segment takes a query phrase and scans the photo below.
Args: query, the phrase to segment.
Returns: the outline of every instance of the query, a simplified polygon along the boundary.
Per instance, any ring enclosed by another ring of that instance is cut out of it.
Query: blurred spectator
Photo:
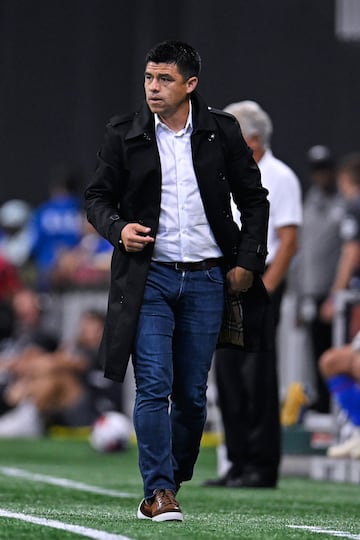
[[[2,325],[1,330],[0,353],[0,415],[13,407],[4,397],[7,389],[12,380],[12,376],[10,367],[21,354],[28,353],[36,353],[55,350],[58,344],[58,340],[54,332],[47,328],[48,323],[45,314],[42,309],[39,295],[31,290],[25,289],[16,292],[11,302],[3,304],[1,314]],[[24,422],[30,422],[27,428],[32,435],[34,427],[36,430],[36,416],[31,406],[25,406],[23,409]]]
[[[4,370],[4,366],[6,362],[29,348],[35,348],[38,350],[53,351],[57,348],[59,341],[58,337],[49,324],[49,315],[43,308],[39,294],[29,289],[22,288],[14,294],[10,302],[3,303],[2,318],[4,327],[2,328],[0,346],[0,369]]]
[[[97,415],[109,410],[122,411],[123,407],[122,396],[122,384],[111,380],[104,377],[103,368],[99,363],[98,348],[102,337],[105,319],[105,313],[95,309],[87,310],[82,318],[82,326],[79,332],[79,340],[89,359],[89,366],[85,378],[86,385],[90,391],[91,395],[91,399]]]
[[[28,348],[8,362],[7,369],[12,378],[5,391],[5,400],[14,408],[0,418],[0,437],[13,436],[23,436],[28,434],[28,411],[32,411],[34,428],[33,435],[43,434],[49,425],[82,426],[91,425],[96,417],[105,410],[119,410],[121,393],[116,391],[121,387],[111,381],[103,383],[96,378],[96,371],[101,368],[96,365],[96,355],[102,334],[104,322],[104,314],[90,309],[81,316],[75,341],[63,345],[52,352],[32,348]]]
[[[31,213],[31,208],[26,202],[16,199],[5,202],[0,208],[0,253],[14,266],[20,268],[28,261],[31,249],[31,237],[28,225]]]
[[[15,318],[14,311],[10,302],[0,301],[0,415],[7,411],[9,407],[3,398],[3,393],[8,381],[8,377],[5,363],[7,359],[6,351],[9,349],[9,344],[13,335],[15,323]]]
[[[31,221],[32,247],[32,255],[36,264],[38,275],[38,286],[40,290],[47,290],[49,287],[49,277],[55,261],[62,250],[74,247],[78,245],[82,237],[83,210],[81,201],[77,193],[73,178],[66,178],[58,180],[51,185],[50,198],[36,209],[33,214]]]
[[[330,348],[320,357],[320,368],[331,393],[338,405],[344,412],[352,424],[353,428],[352,433],[348,439],[335,445],[329,447],[327,452],[330,457],[339,458],[360,458],[360,332],[358,332],[350,344],[335,348]]]
[[[83,221],[83,236],[80,242],[76,247],[67,249],[60,252],[55,261],[51,273],[51,285],[57,289],[66,289],[72,287],[85,287],[108,286],[110,275],[110,266],[113,249],[113,247],[107,240],[100,236],[90,223],[87,220],[84,214]]]
[[[52,351],[57,348],[59,340],[59,336],[55,334],[49,323],[49,315],[44,308],[40,294],[29,289],[24,288],[15,294],[12,302],[15,316],[15,324],[12,347],[17,351],[23,350],[29,346],[36,346],[47,351]]]
[[[308,150],[308,160],[310,175],[310,186],[306,194],[304,202],[304,219],[300,239],[300,247],[297,259],[298,269],[297,274],[299,298],[299,320],[308,326],[313,349],[316,383],[315,391],[316,397],[310,408],[320,413],[328,413],[330,404],[329,393],[318,368],[318,359],[324,351],[331,347],[332,341],[332,322],[323,320],[320,315],[320,307],[329,294],[336,272],[341,249],[340,225],[344,214],[344,199],[338,192],[336,182],[336,169],[334,160],[328,148],[317,144]]]
[[[339,190],[346,200],[346,207],[344,216],[341,222],[340,230],[340,234],[342,241],[341,254],[338,262],[335,276],[330,289],[330,294],[323,303],[320,309],[320,314],[323,320],[328,322],[332,321],[334,314],[334,296],[338,291],[353,287],[358,288],[360,277],[360,153],[355,153],[345,157],[340,164],[337,170],[337,182]]]
[[[21,281],[16,268],[11,264],[0,254],[0,301],[10,300],[15,293],[21,288]]]
[[[14,329],[15,318],[13,309],[10,303],[5,301],[0,301],[0,355],[2,351],[6,346],[8,340],[13,335]]]

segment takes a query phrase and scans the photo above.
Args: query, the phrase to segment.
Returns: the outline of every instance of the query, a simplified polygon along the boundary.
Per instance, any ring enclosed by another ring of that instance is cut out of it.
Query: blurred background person
[[[4,433],[13,434],[20,433],[30,436],[39,434],[40,426],[37,410],[33,404],[25,400],[19,407],[8,398],[7,392],[14,380],[14,374],[11,369],[22,355],[36,355],[56,350],[60,339],[53,329],[49,328],[48,315],[43,308],[39,294],[29,289],[21,289],[14,294],[12,300],[6,304],[6,311],[2,311],[7,325],[3,330],[4,336],[0,343],[0,415],[0,419],[2,423]]]
[[[54,350],[47,350],[38,346],[34,346],[23,349],[9,359],[6,366],[9,380],[4,392],[4,399],[11,409],[0,417],[0,437],[39,435],[44,434],[49,427],[56,425],[75,427],[90,426],[101,413],[110,410],[118,410],[122,408],[120,384],[99,380],[96,375],[102,368],[96,364],[96,356],[104,325],[104,314],[96,310],[86,310],[81,316],[75,337],[71,342],[62,344]],[[30,410],[32,411],[31,426],[29,426]]]
[[[327,451],[327,456],[335,458],[351,458],[360,459],[360,334],[359,330],[351,342],[339,347],[333,347],[324,352],[320,359],[320,370],[336,403],[345,414],[351,425],[351,433],[346,439],[336,444],[330,446]]]
[[[360,153],[352,153],[344,157],[341,161],[337,169],[337,184],[340,192],[346,200],[345,212],[341,221],[340,230],[340,234],[342,242],[340,255],[337,266],[334,278],[330,288],[330,293],[321,306],[320,311],[321,318],[326,322],[332,322],[335,312],[335,307],[334,298],[337,292],[349,288],[359,289],[360,281]]]
[[[273,487],[277,485],[280,456],[280,431],[276,349],[275,336],[273,350],[256,353],[247,353],[240,350],[228,349],[218,350],[215,355],[215,370],[218,394],[218,401],[224,428],[225,442],[229,468],[226,474],[214,480],[205,481],[205,486],[248,487]],[[273,129],[272,122],[268,114],[256,103],[251,101],[230,104],[224,109],[237,118],[248,146],[252,149],[254,158],[260,169],[263,186],[269,190],[270,212],[268,234],[268,252],[263,280],[271,298],[275,328],[279,322],[281,301],[285,287],[286,274],[290,263],[297,250],[298,240],[298,229],[302,221],[301,187],[297,176],[287,165],[274,157],[270,148],[270,142]],[[239,220],[238,210],[233,206],[234,219]]]
[[[0,253],[0,301],[3,302],[10,301],[15,293],[22,288],[22,283],[19,274],[18,269],[13,265]]]
[[[332,322],[321,317],[320,312],[320,307],[328,296],[335,276],[342,243],[340,232],[340,227],[344,212],[344,199],[338,191],[336,181],[336,167],[335,162],[328,148],[322,145],[317,145],[310,148],[307,155],[309,168],[309,186],[304,199],[304,218],[300,238],[300,246],[296,264],[297,291],[299,295],[299,319],[308,329],[311,343],[314,366],[315,386],[313,390],[314,397],[309,409],[322,413],[329,413],[330,407],[329,393],[318,367],[318,361],[322,353],[332,346]]]
[[[4,364],[8,358],[3,353],[7,351],[14,331],[15,320],[14,311],[10,302],[0,300],[0,416],[9,409],[9,407],[3,398],[3,392],[8,381],[8,377],[6,367],[4,369]]]
[[[50,280],[51,286],[57,290],[62,290],[70,288],[82,288],[105,287],[109,286],[111,257],[112,257],[113,247],[107,240],[100,236],[94,228],[83,215],[83,235],[79,243],[74,247],[64,249],[57,255],[50,273]]]
[[[81,240],[83,232],[83,205],[78,194],[79,180],[76,176],[64,174],[51,183],[49,199],[41,204],[34,212],[30,223],[32,239],[32,249],[31,254],[36,264],[37,278],[37,287],[41,290],[48,290],[50,285],[50,275],[56,259],[63,250],[77,246]]]
[[[18,199],[10,199],[0,206],[0,253],[13,265],[21,271],[29,260],[31,249],[31,237],[28,225],[32,210],[29,204],[22,200]]]
[[[23,350],[28,347],[34,345],[38,346],[43,349],[49,351],[55,350],[58,345],[60,337],[51,320],[50,315],[44,304],[42,295],[35,291],[29,288],[22,288],[13,297],[12,302],[15,318],[14,330],[12,338],[12,348],[17,351]]]

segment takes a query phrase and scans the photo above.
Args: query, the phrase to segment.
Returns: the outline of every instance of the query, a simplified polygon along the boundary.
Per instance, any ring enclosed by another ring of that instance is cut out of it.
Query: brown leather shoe
[[[168,489],[158,489],[154,491],[154,500],[152,506],[152,520],[161,522],[162,521],[174,520],[181,521],[183,520],[183,515],[180,506],[176,500],[175,496],[173,491]]]
[[[151,519],[158,522],[167,521],[183,521],[183,515],[180,506],[175,498],[174,491],[167,489],[156,489],[154,492],[154,497],[150,499],[143,499],[138,507],[137,516],[140,519]]]

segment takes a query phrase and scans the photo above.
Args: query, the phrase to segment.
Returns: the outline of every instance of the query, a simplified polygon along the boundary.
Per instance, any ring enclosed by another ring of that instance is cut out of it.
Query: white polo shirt
[[[299,179],[291,169],[285,163],[274,157],[274,156],[269,148],[258,163],[261,174],[262,185],[269,191],[268,198],[270,205],[270,209],[268,231],[268,254],[266,260],[266,264],[270,264],[274,258],[280,243],[277,233],[277,229],[281,227],[294,225],[299,226],[302,222],[302,204],[301,189]],[[236,206],[232,200],[232,207],[234,219],[240,224],[240,216]]]

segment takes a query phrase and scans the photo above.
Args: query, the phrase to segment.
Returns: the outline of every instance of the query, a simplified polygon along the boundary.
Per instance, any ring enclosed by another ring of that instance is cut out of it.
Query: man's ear
[[[187,93],[192,93],[195,89],[198,83],[198,77],[194,76],[192,77],[191,77],[186,81],[187,89]]]

